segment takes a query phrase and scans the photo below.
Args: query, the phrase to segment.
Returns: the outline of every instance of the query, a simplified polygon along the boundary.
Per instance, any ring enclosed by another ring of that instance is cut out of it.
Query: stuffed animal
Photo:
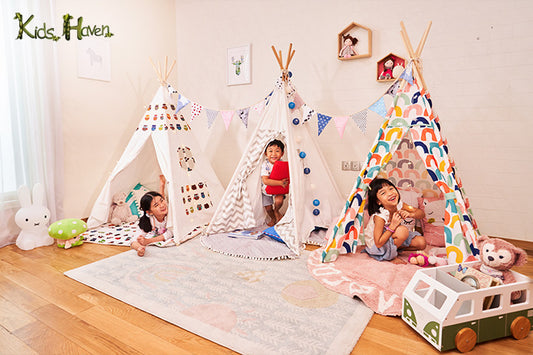
[[[50,217],[50,210],[44,204],[44,188],[42,184],[38,183],[33,186],[33,204],[31,197],[29,188],[24,185],[19,188],[18,195],[21,207],[15,215],[15,222],[21,230],[16,241],[16,245],[23,250],[30,250],[39,247],[53,244],[54,240],[48,234],[48,225]]]
[[[513,274],[510,270],[513,266],[521,266],[527,262],[527,254],[523,249],[516,247],[512,244],[504,240],[497,238],[490,238],[487,236],[482,236],[478,238],[478,246],[480,251],[481,265],[475,268],[480,271],[493,277],[501,279],[504,285],[515,282],[516,280]],[[514,291],[511,295],[511,301],[518,300],[521,296],[521,291]]]
[[[408,262],[414,265],[417,265],[423,267],[436,266],[440,266],[447,265],[447,259],[443,257],[439,257],[432,253],[428,254],[423,251],[419,251],[410,254],[408,258]]]
[[[78,246],[83,244],[83,237],[80,235],[87,230],[87,226],[85,222],[78,219],[71,218],[57,221],[51,224],[48,230],[49,235],[53,238],[57,240],[57,246],[60,248],[68,249],[72,247]]]
[[[130,208],[126,203],[127,194],[124,192],[117,192],[113,197],[113,203],[111,212],[111,216],[110,220],[112,224],[118,225],[125,222],[133,222],[137,220],[136,216],[132,215]]]
[[[422,220],[422,226],[423,234],[428,244],[434,246],[441,247],[445,247],[444,228],[445,206],[445,201],[443,196],[438,197],[418,197],[418,207],[425,213],[425,217]]]
[[[357,55],[356,51],[355,50],[355,46],[359,40],[355,37],[350,35],[351,34],[345,34],[347,35],[343,35],[343,46],[339,53],[339,57],[342,58],[349,58],[349,57]]]

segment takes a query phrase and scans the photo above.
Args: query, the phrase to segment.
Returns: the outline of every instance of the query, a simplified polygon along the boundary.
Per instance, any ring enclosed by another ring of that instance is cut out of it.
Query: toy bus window
[[[520,292],[520,298],[517,299],[513,301],[512,302],[513,305],[524,303],[525,303],[527,299],[527,295],[528,291],[529,290],[525,289],[518,292]]]
[[[419,296],[423,299],[426,295],[428,291],[430,286],[425,282],[421,280],[419,280],[415,286],[414,288],[414,292]]]
[[[443,293],[436,289],[433,289],[431,294],[429,298],[428,297],[428,302],[435,307],[440,310],[445,302],[447,298],[447,296]]]
[[[473,301],[471,300],[466,300],[462,302],[462,303],[456,314],[456,318],[468,316],[473,314]]]
[[[485,297],[483,301],[483,309],[484,311],[489,310],[496,309],[500,307],[500,304],[502,297],[501,293],[496,295],[493,295]]]

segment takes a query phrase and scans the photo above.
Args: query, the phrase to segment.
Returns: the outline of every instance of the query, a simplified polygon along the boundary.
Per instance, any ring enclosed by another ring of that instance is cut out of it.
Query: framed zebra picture
[[[228,48],[227,53],[227,86],[235,85],[250,84],[251,82],[251,57],[250,53],[251,45],[247,44],[239,47]]]

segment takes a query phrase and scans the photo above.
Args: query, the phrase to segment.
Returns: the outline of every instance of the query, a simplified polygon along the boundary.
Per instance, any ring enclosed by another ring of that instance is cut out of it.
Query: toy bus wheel
[[[529,333],[531,328],[531,324],[528,318],[527,318],[523,316],[518,316],[520,317],[515,318],[511,324],[511,333],[514,338],[518,340],[522,339],[528,336]]]
[[[477,335],[475,331],[470,328],[463,328],[455,335],[455,344],[457,349],[461,352],[466,352],[471,351],[475,347],[477,339]]]

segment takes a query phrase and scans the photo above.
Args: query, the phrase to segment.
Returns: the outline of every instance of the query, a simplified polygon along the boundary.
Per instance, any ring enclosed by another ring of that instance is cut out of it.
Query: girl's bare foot
[[[139,255],[140,257],[144,256],[145,252],[145,246],[141,245],[137,250],[138,257]]]

